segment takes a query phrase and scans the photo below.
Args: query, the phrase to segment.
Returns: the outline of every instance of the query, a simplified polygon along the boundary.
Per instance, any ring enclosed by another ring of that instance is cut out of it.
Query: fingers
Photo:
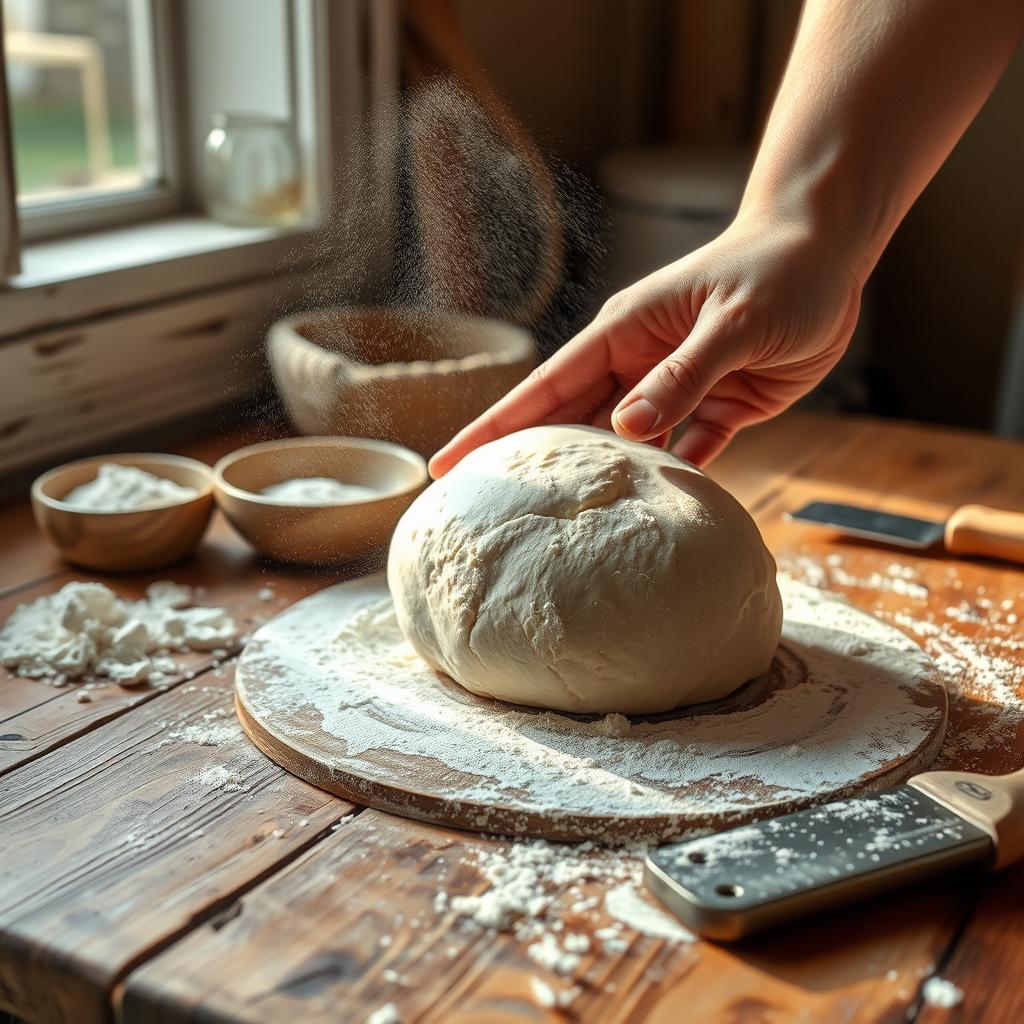
[[[688,425],[685,432],[673,448],[673,453],[680,458],[700,467],[707,465],[726,447],[739,428],[709,422],[695,421]]]
[[[674,454],[698,466],[704,466],[711,462],[728,444],[740,429],[769,418],[773,414],[741,400],[716,397],[708,397],[698,405],[684,432],[672,449]]]
[[[715,384],[728,373],[742,364],[749,344],[720,323],[704,324],[698,319],[693,330],[677,349],[651,370],[623,400],[613,414],[612,422],[616,432],[627,438],[646,441],[668,432],[690,415]]]
[[[614,431],[612,424],[612,413],[626,393],[625,389],[619,387],[614,389],[608,399],[600,406],[595,409],[588,422],[592,425],[610,431]],[[671,432],[669,431],[661,435],[650,439],[647,443],[655,447],[667,449],[671,438]]]
[[[592,324],[533,372],[486,412],[464,428],[430,459],[429,470],[434,479],[442,476],[475,448],[520,429],[552,421],[556,417],[570,422],[583,417],[587,411],[600,405],[611,392],[614,385],[610,377],[610,356],[604,327]]]

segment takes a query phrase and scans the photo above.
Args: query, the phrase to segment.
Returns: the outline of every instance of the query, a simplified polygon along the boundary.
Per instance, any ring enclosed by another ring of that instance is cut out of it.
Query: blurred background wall
[[[464,33],[493,82],[545,149],[592,174],[610,151],[640,145],[723,143],[755,145],[787,56],[801,5],[793,0],[573,0],[518,0],[514,4],[457,0]],[[996,92],[897,233],[874,275],[857,371],[864,379],[862,407],[874,412],[986,428],[991,425],[1024,252],[1024,54],[1019,52]]]

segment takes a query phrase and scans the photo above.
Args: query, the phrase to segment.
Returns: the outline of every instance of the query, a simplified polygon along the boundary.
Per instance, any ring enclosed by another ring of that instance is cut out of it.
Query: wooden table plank
[[[1021,922],[1024,918],[1024,865],[1019,864],[992,878],[947,961],[939,965],[938,976],[956,985],[963,994],[963,1003],[951,1009],[925,1003],[917,1019],[922,1024],[940,1024],[954,1020],[959,1024],[994,1024],[1024,1021],[1024,987],[1020,981],[1024,968],[1024,948],[1021,941]]]
[[[27,500],[4,503],[0,508],[0,536],[3,546],[3,556],[0,560],[0,597],[14,593],[34,582],[58,575],[66,570],[67,566],[37,532],[30,505]]]
[[[888,1013],[901,1015],[927,969],[942,950],[941,936],[963,918],[970,895],[934,911],[932,893],[920,891],[849,911],[838,929],[834,918],[731,950],[702,943],[673,943],[623,929],[626,952],[609,952],[593,934],[611,920],[601,909],[574,914],[572,903],[607,890],[595,882],[571,897],[561,915],[566,930],[589,936],[594,946],[568,978],[540,968],[526,952],[533,939],[518,940],[509,933],[460,926],[452,910],[436,906],[438,890],[453,896],[480,893],[485,887],[472,864],[475,850],[494,850],[499,842],[364,811],[345,830],[329,837],[245,897],[242,911],[221,929],[198,929],[128,977],[119,1018],[127,1024],[181,1024],[201,1012],[221,1022],[363,1020],[390,1002],[404,1021],[557,1020],[559,1012],[542,1004],[544,987],[556,993],[580,987],[565,1014],[572,1019],[607,1022],[736,1020],[876,1022]]]
[[[831,499],[870,506],[876,503],[891,511],[942,518],[959,505],[980,500],[997,501],[1010,508],[1024,508],[1024,446],[1018,441],[918,424],[868,420],[868,427],[848,442],[796,470],[787,481],[785,500],[773,500],[759,511],[765,521],[776,519],[796,501]]]
[[[36,1023],[100,1021],[109,1018],[111,988],[134,963],[228,905],[242,891],[302,852],[349,810],[349,806],[288,775],[259,754],[245,738],[233,715],[230,665],[152,700],[0,779],[0,828],[4,849],[0,879],[0,1005]]]
[[[875,421],[864,418],[843,417],[794,409],[781,416],[740,432],[731,444],[708,468],[708,474],[737,497],[752,512],[772,499],[793,476],[816,464],[826,455],[833,457],[857,439],[876,429]]]

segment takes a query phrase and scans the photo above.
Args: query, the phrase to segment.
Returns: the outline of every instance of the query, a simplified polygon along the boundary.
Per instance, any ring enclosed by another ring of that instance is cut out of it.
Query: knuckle
[[[659,368],[659,380],[662,385],[671,390],[681,390],[687,393],[700,393],[702,389],[702,375],[691,358],[682,352],[676,352],[663,361]]]
[[[721,313],[722,325],[729,329],[730,333],[740,334],[755,330],[766,321],[768,305],[755,297],[744,297],[733,301]]]
[[[702,430],[716,440],[724,444],[729,442],[737,431],[734,427],[721,424],[716,422],[704,421],[701,425]]]
[[[615,319],[628,313],[632,306],[632,301],[629,296],[628,291],[620,291],[610,296],[603,304],[599,312],[599,316],[604,319]]]
[[[540,363],[532,369],[528,375],[528,379],[530,383],[536,383],[548,380],[550,372],[549,363],[545,361]]]
[[[552,394],[556,393],[551,363],[548,361],[544,361],[536,366],[529,374],[525,383],[532,388],[537,388],[546,393]]]

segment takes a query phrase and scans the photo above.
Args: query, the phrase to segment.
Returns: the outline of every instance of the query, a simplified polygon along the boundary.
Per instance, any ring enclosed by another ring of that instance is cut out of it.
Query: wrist
[[[854,191],[845,189],[835,176],[823,170],[813,174],[789,171],[772,182],[762,184],[753,175],[743,198],[737,217],[737,223],[760,234],[788,240],[795,245],[810,245],[825,258],[833,259],[840,269],[863,287],[887,243],[889,234],[884,228],[884,214],[870,212],[871,204],[862,202]]]

